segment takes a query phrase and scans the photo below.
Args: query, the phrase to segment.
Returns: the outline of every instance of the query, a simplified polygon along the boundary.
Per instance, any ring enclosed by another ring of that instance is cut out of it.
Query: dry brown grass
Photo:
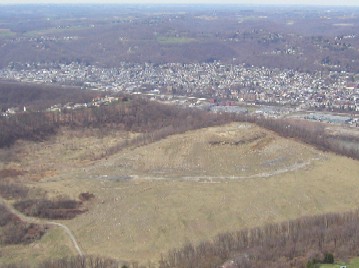
[[[90,171],[92,176],[106,176],[114,179],[134,175],[142,177],[193,178],[229,178],[265,177],[273,173],[283,173],[287,170],[291,170],[321,157],[320,153],[310,147],[281,138],[270,132],[249,124],[232,124],[225,127],[215,127],[203,130],[191,131],[181,135],[174,135],[162,141],[153,143],[147,146],[127,150],[96,165]],[[214,141],[221,144],[213,145]]]
[[[0,177],[3,178],[11,178],[16,177],[20,175],[24,175],[22,174],[24,173],[16,169],[12,168],[7,168],[0,170]]]
[[[49,231],[45,234],[41,240],[33,243],[29,245],[22,245],[0,246],[0,267],[17,263],[22,263],[30,266],[31,267],[51,257],[56,258],[60,258],[67,255],[68,256],[75,254],[72,245],[70,241],[68,241],[67,237],[61,229],[55,228]]]
[[[66,195],[76,199],[81,192],[95,193],[96,198],[90,202],[90,208],[88,212],[66,223],[75,234],[85,253],[109,256],[123,260],[156,261],[161,254],[171,248],[180,246],[187,240],[195,242],[212,237],[221,232],[232,231],[245,227],[257,226],[270,222],[278,222],[306,215],[313,215],[326,212],[347,210],[358,207],[359,167],[358,161],[328,153],[322,153],[309,146],[290,140],[281,138],[270,132],[251,125],[241,124],[232,125],[188,132],[182,135],[175,135],[146,146],[128,149],[101,161],[92,161],[83,157],[102,150],[118,141],[123,134],[108,135],[101,139],[94,136],[69,140],[66,133],[49,142],[45,146],[32,143],[20,144],[18,157],[25,172],[36,172],[36,165],[45,165],[44,169],[53,168],[57,170],[53,176],[42,178],[40,182],[32,182],[30,186],[39,187],[53,196]],[[231,141],[248,140],[259,134],[262,138],[240,145],[230,145]],[[208,141],[221,140],[229,142],[223,145],[210,145]],[[132,175],[132,180],[123,179]],[[33,256],[30,249],[26,254]]]
[[[183,244],[187,240],[196,242],[212,237],[220,232],[237,230],[241,228],[254,226],[291,219],[305,215],[312,215],[325,212],[346,210],[357,207],[359,203],[359,198],[356,194],[358,183],[359,168],[356,161],[336,156],[330,156],[327,160],[316,162],[310,167],[290,173],[275,176],[268,179],[259,178],[227,181],[222,181],[218,183],[205,183],[173,180],[157,181],[138,180],[134,182],[117,182],[100,180],[94,183],[92,190],[98,197],[98,201],[88,213],[81,216],[70,223],[71,227],[80,238],[86,250],[91,253],[99,253],[123,259],[136,259],[145,260],[158,258],[160,253]]]
[[[49,178],[88,166],[92,165],[95,159],[100,159],[102,155],[105,155],[106,149],[123,141],[127,137],[131,138],[134,134],[118,131],[107,131],[106,133],[98,129],[73,130],[64,128],[59,135],[52,137],[45,141],[41,142],[18,141],[12,148],[0,150],[1,164],[0,168],[0,173],[9,171],[16,172],[16,177],[19,177],[28,182],[33,181],[39,181],[45,178]],[[7,176],[14,178],[15,176]]]

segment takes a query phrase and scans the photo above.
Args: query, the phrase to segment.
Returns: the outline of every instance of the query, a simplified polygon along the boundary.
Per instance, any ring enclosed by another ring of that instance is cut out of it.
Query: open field
[[[348,262],[345,263],[345,262],[338,261],[337,264],[330,265],[330,264],[321,265],[320,268],[340,268],[342,266],[346,266],[348,268],[358,268],[359,266],[359,258],[354,258]]]
[[[16,33],[11,31],[10,29],[0,29],[0,38],[3,37],[12,37],[16,35]]]
[[[71,222],[70,226],[78,237],[85,238],[82,242],[86,250],[91,253],[95,253],[101,248],[102,254],[107,254],[125,259],[157,259],[160,253],[170,248],[178,247],[187,240],[196,242],[211,237],[220,232],[237,230],[241,228],[261,225],[268,222],[282,221],[306,215],[312,215],[325,212],[347,210],[358,206],[359,199],[355,194],[359,171],[357,162],[331,155],[328,160],[316,162],[309,168],[291,173],[279,175],[266,179],[261,178],[232,181],[224,181],[217,183],[204,183],[189,181],[179,181],[175,180],[157,181],[138,180],[133,182],[115,182],[104,180],[97,182],[102,186],[92,189],[100,202],[93,207],[88,214],[83,215]],[[339,169],[342,164],[347,167]],[[113,215],[108,219],[106,215]]]
[[[22,179],[26,181],[37,181],[43,178],[50,178],[57,175],[67,173],[92,164],[92,160],[101,158],[107,148],[122,142],[127,137],[133,136],[133,134],[117,131],[112,131],[105,134],[100,130],[83,130],[80,132],[67,129],[63,129],[60,135],[53,137],[46,141],[38,143],[36,142],[20,142],[10,150],[0,150],[0,168],[8,170],[14,170],[19,173],[23,174]]]
[[[193,42],[196,40],[193,38],[185,37],[167,36],[159,36],[158,38],[157,36],[157,41],[162,44],[175,44],[188,43]]]
[[[292,140],[281,138],[273,133],[250,124],[233,124],[224,126],[185,132],[145,146],[126,149],[112,156],[94,162],[93,154],[101,155],[107,148],[132,134],[124,133],[102,133],[91,130],[80,134],[75,131],[65,130],[58,136],[42,143],[19,142],[13,148],[11,158],[6,156],[6,148],[0,152],[4,160],[0,168],[13,168],[23,173],[17,176],[31,188],[39,188],[50,197],[65,195],[76,199],[81,192],[95,193],[96,198],[89,204],[89,211],[65,223],[74,233],[85,253],[112,257],[122,260],[157,261],[161,254],[172,248],[182,246],[186,241],[197,242],[208,239],[222,232],[235,231],[245,227],[259,226],[269,222],[278,222],[303,216],[329,212],[350,210],[358,207],[359,166],[357,161],[329,153],[320,152],[311,147]],[[34,259],[36,254],[30,246],[5,247],[0,250],[5,253],[14,250],[22,253],[19,258],[28,257]],[[58,250],[55,256],[67,255],[69,247],[65,250]],[[1,254],[0,262],[9,262],[6,254]],[[44,243],[53,230],[38,243]]]
[[[61,28],[51,28],[39,30],[31,31],[25,33],[24,36],[31,37],[36,37],[44,35],[56,34],[70,32],[76,31],[87,30],[91,29],[89,26],[75,25],[71,26],[69,26]]]
[[[43,237],[40,241],[37,241],[29,245],[14,245],[2,247],[0,249],[0,267],[4,265],[9,265],[15,263],[23,263],[31,266],[36,264],[47,259],[50,255],[55,258],[60,258],[64,256],[68,256],[74,254],[73,247],[70,241],[61,229],[57,228],[53,228],[46,234]]]

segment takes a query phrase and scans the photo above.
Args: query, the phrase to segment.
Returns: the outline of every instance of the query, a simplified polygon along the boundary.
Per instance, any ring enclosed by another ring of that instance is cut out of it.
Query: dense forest
[[[20,113],[8,118],[0,118],[0,147],[10,146],[17,140],[21,139],[28,140],[42,140],[55,133],[60,127],[83,128],[98,128],[105,132],[106,130],[113,129],[123,130],[141,133],[144,134],[134,143],[140,143],[142,144],[159,139],[172,134],[181,133],[188,130],[202,128],[227,123],[232,121],[230,115],[221,115],[211,114],[204,111],[200,111],[165,105],[140,99],[127,100],[107,106],[95,107],[87,109],[69,110],[62,113],[44,113],[46,112]]]
[[[16,82],[0,81],[0,106],[1,110],[5,110],[11,107],[21,107],[25,106],[33,110],[39,110],[58,104],[65,104],[69,102],[76,103],[82,103],[89,102],[95,97],[104,95],[104,92],[83,90],[78,87],[74,87],[55,85],[51,86],[47,85],[25,84]]]
[[[95,97],[105,94],[95,91],[84,91],[78,88],[72,87],[51,86],[27,84],[22,84],[14,82],[8,82],[0,81],[0,112],[4,112],[11,107],[26,107],[28,112],[15,114],[8,117],[0,116],[0,148],[12,145],[15,141],[20,139],[27,140],[42,140],[50,135],[55,134],[59,126],[55,124],[50,119],[47,113],[38,111],[56,104],[65,104],[69,102],[90,102]]]
[[[15,142],[20,139],[27,140],[31,140],[38,141],[43,140],[50,135],[55,134],[58,128],[59,127],[49,120],[48,116],[44,113],[40,112],[35,112],[33,113],[23,113],[8,117],[0,117],[0,148],[2,147],[11,146]]]

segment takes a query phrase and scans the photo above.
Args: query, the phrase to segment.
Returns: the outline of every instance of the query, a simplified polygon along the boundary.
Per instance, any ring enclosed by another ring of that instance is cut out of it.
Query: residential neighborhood
[[[73,62],[68,64],[50,63],[30,63],[24,64],[12,63],[6,68],[0,70],[0,79],[25,82],[79,86],[84,90],[97,90],[147,96],[148,98],[193,107],[208,107],[216,112],[247,112],[246,107],[251,106],[256,107],[255,112],[266,116],[277,116],[296,111],[311,111],[342,112],[355,115],[359,112],[359,76],[345,71],[334,71],[305,73],[288,69],[272,69],[260,67],[249,66],[245,64],[224,64],[220,62],[183,64],[179,63],[153,64],[154,63],[136,64],[123,62],[119,68],[105,68]],[[55,111],[65,108],[69,109],[98,106],[115,100],[107,96],[107,99],[95,100],[91,103],[76,103],[51,107],[48,110]],[[307,119],[319,120],[320,116],[303,116]],[[343,123],[357,123],[357,118],[350,120],[344,120]],[[218,108],[218,106],[225,106],[228,108]]]

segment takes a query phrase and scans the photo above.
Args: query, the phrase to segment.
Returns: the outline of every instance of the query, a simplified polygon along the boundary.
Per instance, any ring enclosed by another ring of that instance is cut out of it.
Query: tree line
[[[116,151],[130,143],[133,145],[144,145],[163,138],[169,135],[183,133],[190,130],[209,127],[237,121],[254,123],[261,127],[271,130],[284,137],[297,139],[314,146],[319,149],[325,151],[329,151],[359,160],[359,149],[346,147],[341,143],[340,139],[326,132],[324,124],[304,120],[288,119],[274,119],[244,115],[222,114],[215,114],[204,111],[191,109],[186,109],[179,107],[166,105],[141,99],[135,99],[128,105],[105,106],[90,110],[90,114],[86,109],[81,112],[72,111],[72,112],[55,120],[69,126],[86,127],[100,127],[103,129],[116,127],[128,131],[138,132],[142,134],[134,140],[117,145],[113,148],[109,148],[109,151]],[[343,137],[347,140],[349,137]]]
[[[43,112],[17,114],[8,118],[0,118],[0,147],[10,146],[20,139],[37,141],[45,139],[49,136],[55,134],[59,128],[63,127],[78,128],[97,128],[104,132],[115,129],[141,133],[141,138],[131,143],[141,144],[145,144],[151,141],[157,140],[172,134],[181,133],[189,130],[207,127],[231,122],[230,115],[221,115],[211,114],[207,112],[171,106],[145,100],[136,97],[135,99],[104,106],[65,111],[61,113]]]
[[[37,267],[40,268],[130,268],[126,265],[121,265],[119,261],[109,258],[102,257],[96,256],[71,256],[69,257],[65,257],[61,259],[51,260],[47,260],[40,263]],[[26,264],[14,264],[6,266],[2,266],[2,268],[30,268],[30,266]]]
[[[260,126],[274,131],[280,135],[287,138],[293,138],[298,139],[306,143],[313,145],[319,149],[325,151],[329,151],[355,159],[359,160],[359,148],[348,148],[341,144],[339,138],[334,137],[326,132],[323,124],[319,123],[301,120],[285,119],[257,119],[255,122]]]
[[[26,199],[18,201],[14,204],[14,208],[26,215],[32,217],[37,217],[50,219],[57,220],[63,220],[72,219],[87,210],[82,206],[82,202],[74,200],[66,199],[55,200],[37,199]]]
[[[359,210],[343,213],[332,213],[318,216],[306,217],[286,222],[274,224],[269,224],[262,227],[247,229],[231,233],[224,233],[217,235],[212,241],[204,241],[196,245],[189,243],[180,248],[169,251],[161,260],[159,266],[161,268],[209,268],[211,267],[216,268],[221,266],[229,268],[256,268],[265,267],[269,268],[288,267],[305,268],[308,264],[316,263],[320,260],[328,261],[328,254],[332,254],[336,259],[344,259],[359,255]]]
[[[3,111],[11,107],[20,107],[25,106],[33,110],[41,110],[60,103],[65,104],[69,102],[78,103],[83,103],[92,101],[93,98],[104,95],[104,92],[96,91],[83,90],[78,87],[73,87],[67,86],[65,87],[57,85],[39,85],[22,83],[16,82],[0,81],[0,107]]]
[[[46,114],[41,112],[36,112],[32,113],[23,113],[14,115],[7,118],[3,117],[0,117],[0,148],[1,148],[13,145],[17,140],[29,140],[38,141],[43,140],[49,136],[55,134],[58,128],[59,127],[51,122]]]
[[[71,110],[66,110],[61,113],[48,113],[42,112],[17,114],[8,118],[0,118],[0,147],[10,146],[19,139],[38,141],[56,133],[60,127],[81,128],[96,128],[105,133],[113,129],[123,130],[142,134],[133,140],[127,140],[108,149],[107,154],[111,154],[129,145],[143,145],[163,138],[169,135],[181,133],[190,130],[214,126],[232,122],[250,122],[273,131],[286,138],[294,138],[314,146],[323,151],[330,151],[359,160],[359,149],[344,146],[339,140],[326,132],[323,124],[304,120],[286,119],[273,119],[243,115],[223,114],[216,114],[205,111],[184,108],[157,103],[138,98],[129,99],[123,98],[127,100],[105,106]]]
[[[277,119],[259,117],[244,115],[236,115],[236,121],[253,123],[266,129],[273,131],[283,137],[296,139],[313,146],[322,151],[329,151],[358,160],[359,160],[359,148],[350,148],[342,144],[342,141],[359,141],[359,138],[344,136],[334,136],[326,132],[324,123],[312,122],[306,120],[294,119],[285,119],[281,118]]]
[[[219,115],[213,114],[203,111],[183,108],[175,106],[158,103],[139,98],[134,99],[116,104],[89,109],[77,110],[73,110],[60,114],[54,114],[53,120],[62,125],[76,127],[87,127],[100,128],[107,127],[120,128],[127,131],[142,133],[150,133],[161,128],[171,127],[179,131],[183,131],[193,129],[207,127],[228,122],[229,115]]]

